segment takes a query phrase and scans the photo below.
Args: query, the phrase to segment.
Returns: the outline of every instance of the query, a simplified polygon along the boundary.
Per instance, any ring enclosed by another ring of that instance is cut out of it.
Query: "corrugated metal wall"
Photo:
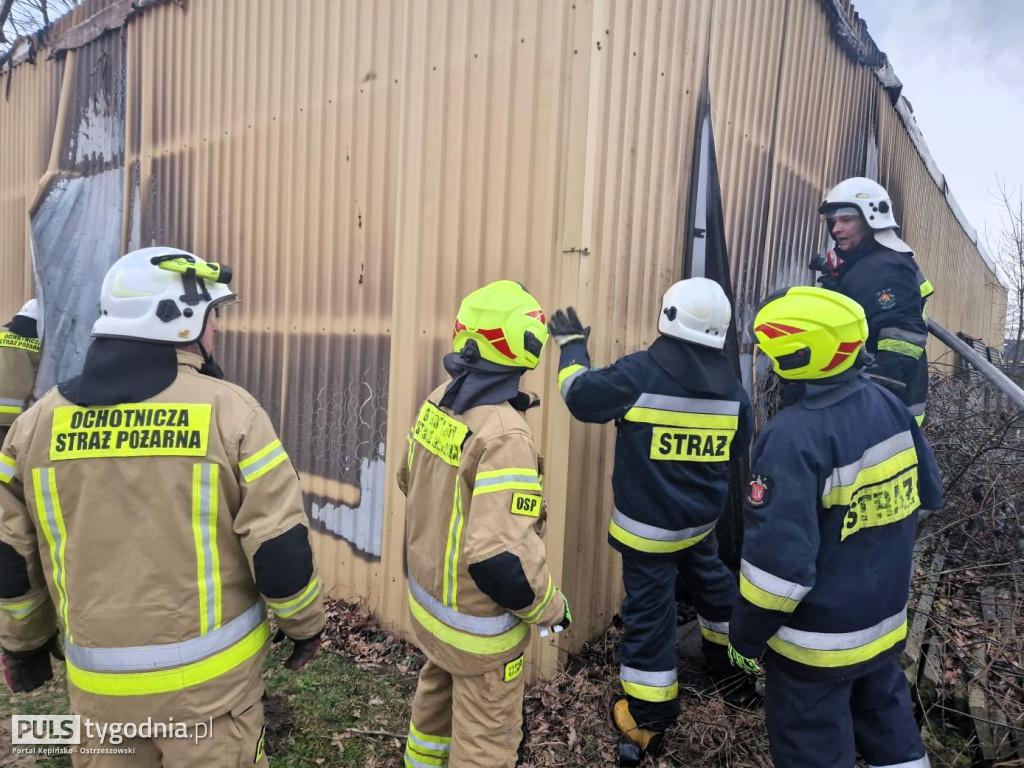
[[[707,72],[738,318],[746,322],[764,292],[789,282],[811,282],[806,264],[825,239],[815,208],[824,192],[840,178],[863,171],[869,135],[877,130],[881,173],[938,292],[931,311],[948,325],[994,341],[1002,330],[992,308],[999,294],[922,163],[876,78],[837,47],[819,0],[692,0],[686,3],[626,0],[372,0],[292,2],[285,13],[273,0],[192,0],[184,10],[168,2],[126,24],[123,248],[166,242],[235,266],[243,302],[227,316],[221,356],[226,369],[264,402],[303,478],[325,579],[339,596],[361,598],[387,622],[407,627],[402,556],[405,509],[392,478],[418,403],[444,376],[441,362],[460,297],[489,279],[512,278],[526,283],[549,311],[573,303],[592,330],[594,364],[603,364],[653,341],[661,293],[682,274],[696,115]],[[619,564],[606,542],[614,428],[572,423],[554,385],[558,357],[553,348],[524,385],[541,392],[545,405],[528,416],[546,460],[549,560],[574,605],[574,631],[560,641],[572,648],[605,627],[619,604]],[[13,71],[11,100],[0,106],[0,129],[25,151],[0,156],[1,210],[5,306],[13,311],[23,298],[11,285],[26,285],[28,202],[47,167],[63,64],[42,59]],[[549,671],[559,656],[553,639],[534,649],[533,660]],[[63,29],[105,5],[91,0]]]

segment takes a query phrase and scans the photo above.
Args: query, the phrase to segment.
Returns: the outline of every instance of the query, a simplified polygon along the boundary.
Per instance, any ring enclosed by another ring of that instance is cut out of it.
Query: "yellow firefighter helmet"
[[[456,353],[461,353],[471,341],[483,360],[502,366],[532,369],[536,367],[548,337],[545,314],[537,301],[520,283],[510,280],[499,280],[479,288],[464,299],[458,312],[453,334],[453,348]]]
[[[815,287],[797,286],[770,296],[759,309],[754,320],[754,330],[760,347],[773,361],[775,371],[783,378],[795,380],[825,379],[839,374],[853,366],[868,337],[868,327],[863,309],[857,302],[837,292]]]

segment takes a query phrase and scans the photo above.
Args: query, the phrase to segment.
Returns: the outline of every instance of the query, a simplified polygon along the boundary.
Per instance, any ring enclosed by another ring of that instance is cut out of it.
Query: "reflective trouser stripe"
[[[288,458],[280,440],[275,440],[248,459],[239,462],[239,469],[245,481],[249,483],[265,474]]]
[[[698,622],[701,629],[701,633],[702,637],[710,642],[721,645],[728,645],[729,639],[729,622],[713,622],[706,619],[698,614]]]
[[[47,594],[45,591],[34,598],[20,602],[0,604],[0,609],[15,619],[21,620],[26,618],[41,605],[47,600]]]
[[[318,578],[314,577],[301,594],[291,600],[282,602],[278,602],[267,600],[267,604],[271,609],[275,615],[281,618],[287,618],[292,616],[313,602],[320,591],[320,586]]]
[[[410,722],[405,758],[406,765],[419,766],[447,766],[451,747],[451,737],[428,735],[421,732]]]
[[[680,530],[668,530],[632,519],[619,510],[615,509],[610,523],[609,534],[616,540],[637,551],[653,553],[667,553],[676,552],[694,545],[708,535],[714,528],[717,522]]]
[[[487,635],[473,634],[459,630],[446,624],[431,614],[425,607],[420,604],[410,590],[409,597],[409,606],[414,619],[440,641],[465,652],[486,655],[492,655],[506,652],[517,646],[526,636],[530,626],[514,617],[516,624],[512,629],[498,634]],[[502,620],[506,617],[496,617]]]
[[[457,610],[458,567],[461,535],[464,522],[461,504],[461,482],[456,477],[452,511],[450,519],[448,536],[446,544],[445,561],[445,567],[442,598],[445,605]]]
[[[563,399],[565,399],[572,385],[579,376],[586,371],[585,367],[579,364],[572,364],[560,370],[558,374],[558,385]]]
[[[756,606],[770,610],[792,613],[803,598],[812,588],[783,579],[759,568],[745,559],[741,559],[740,590],[742,596]]]
[[[229,648],[201,661],[173,669],[157,671],[126,673],[93,672],[80,669],[68,659],[67,672],[69,681],[86,693],[113,696],[130,696],[168,693],[178,691],[210,681],[229,672],[258,654],[266,644],[270,635],[269,625],[264,621],[243,639]]]
[[[431,757],[418,755],[414,757],[409,753],[413,751],[411,745],[407,744],[407,749],[404,758],[404,766],[407,768],[443,768],[448,765],[448,758]]]
[[[13,477],[16,467],[16,461],[4,454],[0,454],[0,481],[8,484]]]
[[[246,611],[212,632],[182,642],[144,646],[106,648],[80,646],[70,642],[65,643],[66,658],[79,669],[88,672],[143,672],[161,669],[171,669],[198,662],[228,649],[244,638],[264,621],[265,610],[262,602],[257,602]]]
[[[193,472],[192,526],[197,559],[200,632],[204,634],[220,626],[222,619],[222,587],[219,563],[219,552],[217,544],[218,486],[219,466],[210,464],[194,464]]]
[[[675,669],[663,671],[645,671],[623,665],[620,668],[620,679],[623,690],[628,695],[640,700],[652,702],[661,702],[670,701],[678,697],[678,686],[677,673]]]
[[[797,630],[784,626],[768,642],[769,646],[781,655],[809,666],[828,668],[847,666],[866,661],[891,648],[907,636],[906,610],[905,606],[902,611],[864,630],[842,633],[826,633]]]
[[[55,471],[49,468],[37,468],[32,470],[36,508],[41,528],[48,543],[54,584],[58,593],[60,614],[68,642],[74,638],[68,620],[68,599],[67,595],[65,557],[67,534],[57,491]]]
[[[868,764],[868,768],[930,768],[930,762],[926,753],[924,756],[915,760],[893,764]]]

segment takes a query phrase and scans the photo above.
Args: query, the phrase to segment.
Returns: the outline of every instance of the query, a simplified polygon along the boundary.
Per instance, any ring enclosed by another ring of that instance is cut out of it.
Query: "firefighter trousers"
[[[474,676],[457,675],[428,660],[420,673],[414,701],[404,764],[407,768],[435,768],[442,765],[451,768],[512,768],[516,766],[523,737],[523,701],[524,693],[523,656],[519,655],[498,669]]]
[[[621,614],[624,625],[620,649],[620,675],[631,713],[639,725],[650,730],[665,730],[679,715],[676,655],[677,625],[676,582],[688,592],[699,617],[705,647],[724,653],[728,644],[728,623],[733,605],[739,595],[736,579],[719,557],[716,539],[713,532],[693,545],[670,556],[622,552],[623,581],[626,595],[622,605]]]
[[[894,654],[880,667],[853,679],[838,681],[812,680],[794,674],[767,660],[765,686],[765,713],[771,753],[776,768],[821,768],[854,767],[857,751],[870,767],[928,768],[929,762],[914,716],[908,683],[900,667],[898,654]]]
[[[170,734],[148,738],[113,735],[112,723],[103,724],[102,739],[97,728],[88,729],[83,725],[81,731],[82,742],[71,757],[74,768],[192,768],[196,766],[219,766],[225,768],[266,768],[264,712],[258,692],[255,699],[249,696],[234,709],[217,717],[188,723],[186,730],[175,735],[173,727],[166,730]],[[180,729],[185,722],[174,722]]]

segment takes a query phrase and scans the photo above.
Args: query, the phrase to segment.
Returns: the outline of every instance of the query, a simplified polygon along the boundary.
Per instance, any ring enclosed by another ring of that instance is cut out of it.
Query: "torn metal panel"
[[[122,173],[119,168],[89,177],[58,177],[50,186],[32,220],[33,259],[44,316],[45,335],[35,393],[38,398],[59,381],[80,373],[89,343],[92,323],[99,314],[99,295],[104,273],[118,257],[121,223]]]

